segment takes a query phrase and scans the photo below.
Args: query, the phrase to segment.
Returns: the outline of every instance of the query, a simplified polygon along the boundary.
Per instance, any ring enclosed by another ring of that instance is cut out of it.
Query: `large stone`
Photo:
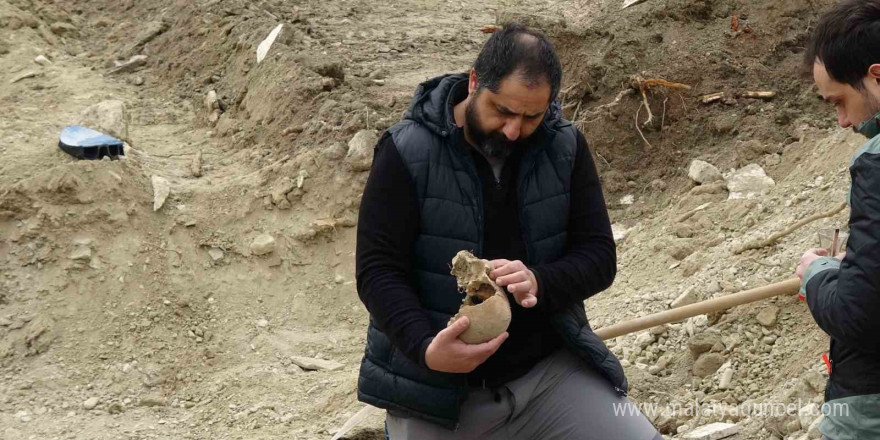
[[[170,193],[170,184],[167,179],[155,175],[151,177],[154,196],[154,212],[160,210]]]
[[[698,358],[694,364],[693,371],[694,376],[699,377],[706,377],[713,374],[723,365],[725,360],[723,356],[718,353],[705,353]]]
[[[106,100],[88,107],[81,115],[80,121],[82,125],[92,128],[124,141],[128,142],[130,141],[128,132],[129,116],[126,110],[125,105],[122,100]]]
[[[250,247],[252,254],[257,255],[263,255],[268,254],[274,251],[275,247],[275,241],[274,237],[268,234],[261,234],[255,238]]]
[[[676,308],[696,303],[698,300],[692,289],[688,289],[678,296],[670,305],[671,308]]]
[[[774,326],[777,322],[780,308],[774,305],[771,305],[764,308],[756,315],[756,319],[762,326],[766,327],[770,327]]]
[[[348,152],[346,156],[346,161],[353,171],[365,171],[369,170],[372,164],[373,154],[374,147],[378,141],[378,136],[375,130],[361,130],[355,134],[348,144]]]
[[[698,358],[702,354],[711,350],[716,344],[722,340],[719,334],[703,332],[694,335],[688,342],[688,347],[694,358]]]
[[[767,194],[776,182],[771,178],[767,176],[763,168],[756,164],[751,164],[734,172],[729,178],[727,182],[727,186],[730,193],[729,199],[747,199],[754,198]]]
[[[685,434],[681,439],[688,440],[716,440],[732,436],[739,432],[739,426],[735,424],[717,422],[699,427]]]
[[[290,360],[294,364],[305,370],[318,370],[335,371],[343,368],[343,364],[334,361],[319,359],[296,356],[291,356]]]
[[[136,71],[143,67],[147,65],[148,55],[136,55],[131,57],[128,61],[122,62],[116,62],[116,67],[108,71],[108,75],[118,74],[123,73],[128,73]],[[141,80],[141,84],[143,83]]]
[[[689,169],[688,175],[693,181],[699,184],[703,184],[715,182],[723,179],[721,172],[713,165],[701,160],[695,160],[691,162]]]
[[[798,413],[798,417],[800,421],[801,427],[806,430],[811,426],[815,419],[822,415],[819,405],[815,403],[810,403],[799,409]]]

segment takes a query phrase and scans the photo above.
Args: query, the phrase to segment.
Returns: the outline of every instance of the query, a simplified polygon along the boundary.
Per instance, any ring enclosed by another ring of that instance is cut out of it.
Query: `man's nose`
[[[508,120],[503,127],[502,131],[505,135],[509,141],[513,141],[517,140],[520,136],[521,128],[522,123],[520,117],[516,117]]]
[[[852,124],[848,119],[846,113],[841,109],[839,109],[837,113],[838,113],[838,121],[839,125],[843,128],[848,128],[852,126]]]

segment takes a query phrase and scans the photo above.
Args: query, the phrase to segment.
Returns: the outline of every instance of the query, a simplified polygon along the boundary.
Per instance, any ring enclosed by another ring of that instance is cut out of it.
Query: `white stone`
[[[73,260],[90,261],[92,256],[91,249],[87,246],[80,245],[76,247],[74,251],[70,254],[69,258]]]
[[[618,224],[612,224],[611,226],[613,238],[616,243],[624,239],[630,230]]]
[[[722,390],[726,390],[730,388],[730,385],[735,371],[731,368],[727,368],[722,371],[720,376],[718,388]]]
[[[630,205],[634,204],[634,195],[625,195],[619,200],[619,204],[622,205]]]
[[[275,239],[271,235],[265,234],[261,234],[255,238],[250,247],[252,254],[257,255],[263,255],[268,254],[274,251],[275,245]]]
[[[153,175],[151,179],[153,189],[154,201],[154,212],[161,209],[170,193],[170,184],[166,178]]]
[[[699,427],[685,434],[682,438],[685,440],[715,440],[720,439],[734,435],[739,432],[739,426],[735,424],[723,423],[717,422]]]
[[[213,261],[217,261],[221,260],[224,256],[224,255],[223,251],[219,248],[213,247],[207,252]]]
[[[278,24],[258,46],[256,52],[256,58],[258,64],[262,62],[281,30],[284,24]]]
[[[346,157],[346,161],[353,171],[365,171],[369,170],[372,164],[374,146],[378,141],[378,136],[375,130],[361,130],[355,134],[348,144],[348,151]]]
[[[692,289],[688,289],[677,297],[670,305],[671,308],[676,308],[696,303],[698,300]]]
[[[730,193],[729,200],[740,199],[748,199],[758,197],[764,195],[770,191],[771,187],[775,185],[775,181],[771,178],[767,176],[763,168],[756,164],[751,164],[733,172],[727,182],[727,186]]]
[[[92,397],[88,399],[83,403],[83,408],[87,410],[91,410],[95,408],[98,404],[100,400],[96,397]]]
[[[39,56],[35,57],[34,62],[40,65],[45,66],[46,66],[52,63],[51,62],[48,58],[43,55],[37,55]]]
[[[699,160],[695,160],[691,162],[689,169],[688,175],[693,181],[699,184],[704,184],[722,180],[724,179],[720,171],[713,165],[707,162]]]
[[[97,130],[124,141],[129,142],[130,141],[128,132],[129,116],[123,101],[119,100],[106,100],[91,106],[84,110],[81,116],[80,121],[81,125]]]
[[[799,409],[798,413],[798,417],[803,428],[806,429],[811,426],[814,421],[821,413],[820,407],[815,403],[810,403]]]
[[[257,326],[263,328],[267,327],[269,324],[268,320],[264,319],[259,319],[256,323]]]
[[[636,340],[636,345],[642,349],[646,348],[649,345],[654,342],[654,336],[648,332],[644,332],[639,334]]]

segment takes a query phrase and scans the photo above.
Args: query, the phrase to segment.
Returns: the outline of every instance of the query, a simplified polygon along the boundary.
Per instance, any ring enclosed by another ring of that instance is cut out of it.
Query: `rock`
[[[816,418],[822,414],[819,406],[815,403],[810,403],[798,409],[798,417],[800,424],[803,429],[808,429],[812,424]]]
[[[635,342],[639,348],[644,349],[655,341],[655,336],[648,332],[643,332],[638,335]]]
[[[337,61],[335,62],[328,62],[316,65],[312,67],[315,72],[324,77],[332,78],[336,80],[340,83],[344,82],[345,77],[344,68],[344,63]]]
[[[99,401],[100,400],[96,397],[92,397],[88,399],[82,404],[82,405],[84,409],[88,410],[92,410],[93,409],[98,405]]]
[[[282,177],[273,185],[273,189],[271,194],[272,202],[280,207],[283,201],[287,201],[286,196],[287,194],[297,187],[296,183],[288,177]]]
[[[81,245],[76,247],[69,257],[71,260],[80,261],[87,261],[85,262],[91,261],[92,256],[91,249],[87,246],[83,246]]]
[[[106,100],[88,107],[82,114],[80,119],[81,125],[89,127],[105,133],[109,135],[130,143],[128,130],[129,120],[129,115],[126,110],[125,105],[122,100]]]
[[[206,113],[206,118],[209,124],[213,125],[217,123],[223,111],[224,105],[220,100],[215,90],[210,90],[203,99],[203,103]]]
[[[626,206],[633,205],[635,200],[634,195],[630,194],[631,195],[626,195],[622,197],[619,201],[620,206],[621,205],[625,205]]]
[[[369,73],[368,78],[374,80],[381,80],[386,78],[388,74],[387,70],[383,68],[379,68]]]
[[[138,70],[147,65],[148,55],[136,55],[131,57],[128,61],[124,62],[117,62],[115,67],[109,71],[108,70],[108,75],[110,75],[133,72]]]
[[[748,199],[761,196],[769,192],[771,187],[775,185],[775,181],[771,178],[767,176],[763,168],[756,164],[751,164],[734,172],[729,178],[727,182],[727,186],[730,193],[729,200],[740,199]]]
[[[250,247],[252,254],[257,255],[263,255],[268,254],[273,252],[275,248],[275,240],[273,236],[266,234],[262,234],[257,236],[251,244]]]
[[[688,242],[683,243],[672,246],[669,250],[669,255],[676,260],[680,261],[684,260],[695,252],[696,250],[695,246]]]
[[[336,142],[327,147],[323,154],[325,158],[332,160],[337,160],[341,159],[346,155],[347,151],[345,147],[342,143]]]
[[[725,390],[729,389],[733,378],[734,372],[733,368],[727,368],[722,371],[719,379],[719,383],[718,388],[722,390]]]
[[[142,397],[139,402],[139,406],[150,407],[155,407],[164,406],[167,404],[167,400],[164,396],[153,394],[151,395],[147,395]]]
[[[353,171],[366,171],[370,169],[372,163],[374,146],[378,141],[378,136],[375,130],[361,130],[355,134],[348,144],[348,151],[346,157],[346,161]]]
[[[337,80],[333,78],[327,77],[322,77],[321,80],[321,85],[322,89],[326,91],[330,91],[331,90],[337,86]]]
[[[687,289],[674,300],[670,303],[670,308],[676,308],[696,303],[698,300],[692,289]]]
[[[39,56],[35,57],[34,62],[42,66],[47,66],[51,64],[51,62],[48,58],[43,55],[37,55]]]
[[[819,416],[814,419],[807,429],[807,433],[810,439],[818,439],[821,437],[821,433],[819,431],[819,426],[824,419],[824,415],[820,414]]]
[[[818,394],[823,394],[825,390],[827,383],[826,379],[819,373],[812,371],[808,371],[802,376],[802,380],[814,391]]]
[[[650,185],[653,191],[658,192],[662,192],[666,190],[667,186],[666,182],[660,179],[655,179],[650,182]]]
[[[224,253],[221,249],[214,247],[212,247],[208,252],[209,256],[211,257],[212,261],[219,261],[224,257]]]
[[[717,334],[713,333],[703,332],[702,333],[698,333],[691,337],[687,344],[688,348],[695,359],[698,358],[701,354],[711,351],[715,344],[721,341],[721,337]]]
[[[258,320],[257,319],[256,324],[257,326],[263,328],[267,327],[269,324],[268,320],[264,319],[266,318],[262,318]]]
[[[30,72],[25,72],[14,77],[10,80],[10,84],[13,84],[28,78],[34,78],[42,75],[41,73],[32,71],[28,71]]]
[[[337,284],[342,284],[345,282],[345,278],[342,275],[338,274],[334,276],[334,282]]]
[[[668,326],[667,324],[663,324],[658,326],[652,327],[649,331],[652,335],[659,336],[666,334],[668,330]]]
[[[721,439],[735,435],[739,432],[739,426],[735,424],[717,422],[706,425],[697,428],[684,434],[682,439],[687,440],[714,440]]]
[[[154,206],[153,208],[154,212],[161,209],[170,193],[170,184],[167,179],[162,177],[153,175],[151,179],[153,189],[154,201]]]
[[[762,326],[766,327],[770,327],[774,326],[777,322],[780,308],[774,305],[770,305],[765,307],[756,315],[756,319]]]
[[[688,175],[693,181],[699,184],[703,184],[715,182],[723,179],[721,172],[713,165],[707,162],[699,160],[695,160],[691,162],[689,169]]]
[[[720,353],[705,353],[698,358],[694,364],[693,371],[694,376],[699,377],[706,377],[715,373],[724,363],[725,359]]]
[[[140,86],[144,85],[145,81],[144,77],[139,75],[135,77],[132,83],[136,86]]]
[[[338,362],[327,360],[303,357],[299,356],[291,356],[290,359],[292,363],[305,370],[317,370],[336,371],[341,369],[345,366]]]
[[[124,409],[123,405],[117,402],[116,402],[109,404],[107,408],[108,413],[113,414],[118,414],[123,413]]]
[[[202,177],[202,162],[203,154],[201,150],[196,152],[196,153],[193,159],[190,164],[190,171],[193,177]]]
[[[53,34],[60,36],[76,33],[77,28],[70,23],[60,22],[55,22],[50,25],[50,29]]]

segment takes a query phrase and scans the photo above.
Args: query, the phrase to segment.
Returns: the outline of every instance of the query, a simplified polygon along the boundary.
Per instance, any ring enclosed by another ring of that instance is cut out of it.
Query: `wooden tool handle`
[[[796,294],[800,290],[801,281],[796,278],[790,280],[717,298],[649,315],[598,329],[595,333],[604,340],[647,329],[664,324],[677,322],[698,315],[711,313],[776,296]]]

